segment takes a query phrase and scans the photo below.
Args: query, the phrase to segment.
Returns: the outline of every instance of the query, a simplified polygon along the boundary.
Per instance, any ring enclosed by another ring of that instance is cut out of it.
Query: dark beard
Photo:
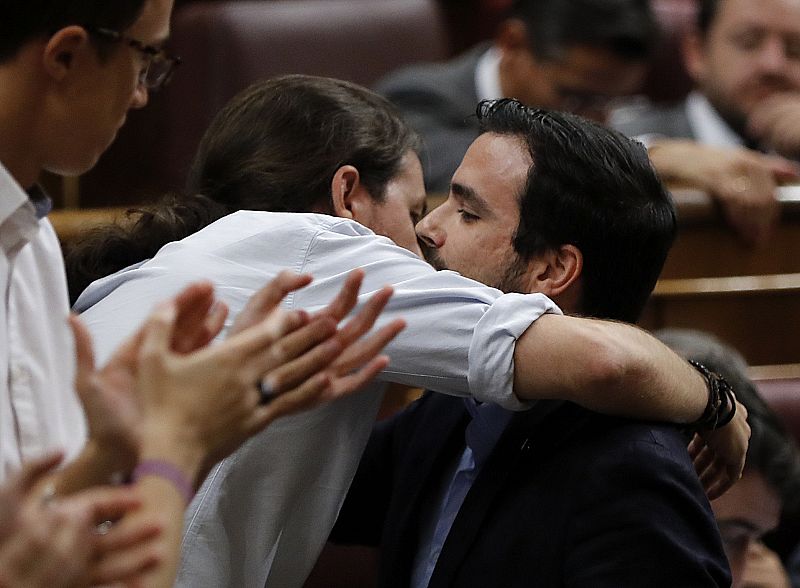
[[[445,270],[449,269],[439,255],[437,249],[428,245],[419,239],[419,244],[423,254],[424,259],[437,270]]]
[[[519,255],[515,255],[513,261],[508,265],[500,278],[498,283],[486,284],[489,286],[497,289],[505,293],[517,293],[528,294],[521,281],[527,270],[527,264]],[[420,244],[425,260],[437,270],[446,270],[450,269],[440,256],[437,249],[429,246],[420,241]],[[468,278],[475,279],[471,275],[461,274]]]
[[[529,293],[523,285],[523,278],[527,271],[527,264],[520,256],[515,254],[514,259],[506,268],[501,278],[499,283],[493,286],[504,293],[516,293],[527,294]]]
[[[752,136],[749,131],[748,126],[748,117],[743,113],[734,107],[728,108],[727,100],[719,99],[712,93],[706,93],[706,97],[724,121],[739,135],[746,140],[748,148],[757,149],[765,145],[759,145],[761,138]],[[775,92],[781,92],[794,91],[794,87],[783,75],[763,74],[753,85],[768,87]]]

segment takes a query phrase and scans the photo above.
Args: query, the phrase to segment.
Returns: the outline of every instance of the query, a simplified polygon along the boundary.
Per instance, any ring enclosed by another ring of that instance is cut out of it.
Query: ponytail
[[[225,206],[202,195],[184,196],[169,193],[153,206],[133,209],[127,211],[127,221],[94,228],[68,247],[65,257],[70,303],[74,304],[80,294],[94,281],[132,265],[153,257],[160,248],[170,242],[180,240],[196,232],[229,213]]]

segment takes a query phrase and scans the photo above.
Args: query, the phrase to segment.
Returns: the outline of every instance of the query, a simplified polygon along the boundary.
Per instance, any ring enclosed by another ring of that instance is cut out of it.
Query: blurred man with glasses
[[[176,62],[158,47],[168,38],[172,0],[130,0],[114,2],[62,2],[25,0],[12,2],[11,12],[0,24],[0,225],[2,240],[0,277],[6,298],[0,316],[2,326],[0,374],[0,481],[19,468],[22,462],[54,447],[65,448],[68,458],[74,458],[85,444],[88,432],[98,428],[90,421],[86,426],[80,403],[72,390],[74,363],[72,335],[67,326],[68,304],[62,257],[55,232],[46,217],[51,202],[35,183],[43,171],[76,176],[90,169],[114,139],[129,110],[146,106],[149,92],[166,82]],[[93,453],[86,473],[91,480],[103,478],[117,444],[113,439],[93,439],[90,433],[87,448]]]
[[[47,588],[135,583],[150,586],[171,586],[176,572],[184,510],[205,467],[209,467],[277,417],[313,407],[337,394],[353,392],[385,364],[385,359],[371,360],[380,345],[355,347],[353,360],[365,366],[338,379],[331,362],[347,355],[352,345],[371,324],[388,295],[361,310],[360,332],[321,328],[319,320],[337,322],[354,306],[360,279],[357,274],[318,318],[273,310],[279,300],[308,281],[307,277],[283,274],[259,289],[224,342],[208,345],[223,327],[228,307],[215,300],[211,283],[194,283],[157,307],[129,340],[119,346],[101,369],[95,369],[90,336],[78,319],[70,318],[64,266],[56,234],[46,217],[51,202],[35,184],[42,170],[74,176],[89,170],[112,142],[130,109],[145,107],[150,93],[167,83],[178,61],[160,49],[169,34],[172,0],[15,0],[7,3],[0,25],[0,281],[5,299],[0,309],[0,586]],[[268,405],[261,382],[283,367],[292,373],[285,385],[272,386]],[[270,349],[276,343],[285,345],[280,359]],[[213,377],[196,377],[201,364]],[[115,487],[113,483],[130,479],[133,487]],[[63,470],[53,471],[65,456]]]
[[[636,91],[643,80],[655,38],[656,24],[648,2],[641,0],[516,0],[491,43],[483,44],[448,62],[413,66],[391,74],[377,85],[377,89],[395,104],[424,139],[427,156],[424,160],[426,184],[431,191],[447,192],[449,181],[469,146],[479,133],[479,125],[474,116],[474,105],[482,99],[515,98],[530,106],[573,112],[601,122],[605,120],[613,99]]]
[[[740,236],[750,243],[765,245],[773,233],[780,216],[776,187],[785,182],[797,182],[800,177],[800,14],[799,0],[701,0],[696,25],[683,39],[683,61],[697,88],[684,101],[666,106],[650,105],[621,109],[612,116],[613,125],[626,134],[641,136],[646,140],[655,166],[665,181],[704,190],[718,202],[727,221]]]
[[[87,562],[96,549],[92,534],[82,535],[93,514],[104,505],[94,493],[78,493],[83,503],[74,513],[56,517],[52,498],[109,482],[116,471],[131,468],[137,457],[130,430],[112,402],[98,394],[80,399],[75,390],[75,347],[67,319],[69,312],[65,274],[58,238],[46,216],[52,204],[36,183],[42,171],[75,176],[90,169],[114,139],[129,110],[145,106],[149,93],[167,81],[176,61],[159,49],[169,34],[172,0],[59,1],[51,0],[14,0],[4,4],[4,15],[0,22],[0,286],[4,297],[0,312],[0,480],[5,498],[14,493],[17,498],[3,502],[3,506],[28,501],[36,512],[26,521],[12,512],[2,512],[0,531],[3,564],[0,568],[0,585],[81,585]],[[33,487],[43,474],[54,467],[59,459],[40,457],[55,450],[63,451],[68,463],[42,491]],[[36,527],[37,542],[26,550],[24,538]],[[135,501],[128,497],[118,516],[133,507]],[[9,553],[5,548],[8,539],[21,538]],[[25,579],[16,574],[22,561]],[[28,473],[17,477],[24,463]],[[37,508],[35,492],[43,496]]]

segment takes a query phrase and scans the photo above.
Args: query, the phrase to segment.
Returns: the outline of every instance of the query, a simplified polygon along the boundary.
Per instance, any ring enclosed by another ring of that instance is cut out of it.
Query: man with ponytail
[[[664,346],[637,328],[619,323],[562,316],[551,300],[540,294],[504,293],[452,272],[435,270],[421,259],[414,226],[424,214],[425,194],[417,138],[387,101],[355,84],[322,78],[289,75],[255,84],[223,107],[202,140],[189,177],[187,194],[142,214],[124,241],[131,252],[150,236],[148,260],[116,251],[118,268],[100,254],[89,264],[76,263],[87,281],[96,278],[75,303],[93,332],[102,358],[141,321],[155,298],[168,295],[201,276],[212,280],[235,317],[257,284],[285,269],[313,273],[315,282],[285,299],[285,308],[315,311],[327,303],[352,268],[365,268],[363,296],[390,283],[395,292],[378,324],[402,315],[408,326],[386,349],[393,362],[359,395],[277,422],[213,470],[190,507],[178,580],[180,586],[301,586],[327,537],[370,432],[385,383],[393,382],[476,399],[514,410],[529,409],[533,400],[558,397],[600,412],[685,423],[699,419],[710,395],[703,377]],[[733,425],[709,436],[716,452],[712,484],[723,490],[738,477],[748,432],[742,411]],[[102,233],[91,244],[93,251],[105,251]],[[495,261],[472,259],[475,267]]]

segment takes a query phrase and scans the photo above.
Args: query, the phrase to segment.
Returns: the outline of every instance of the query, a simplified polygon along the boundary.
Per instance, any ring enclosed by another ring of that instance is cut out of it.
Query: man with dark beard
[[[744,239],[761,244],[768,239],[778,219],[780,210],[776,198],[776,186],[788,180],[796,180],[800,169],[795,163],[800,155],[800,0],[702,0],[696,27],[683,40],[684,63],[697,88],[682,103],[664,108],[647,107],[621,110],[612,117],[613,126],[629,135],[646,135],[653,162],[663,179],[705,190],[720,204],[729,223]]]
[[[376,427],[331,538],[333,542],[381,547],[379,587],[594,586],[729,586],[730,576],[721,541],[701,482],[710,475],[699,459],[700,481],[694,471],[683,432],[670,426],[601,416],[568,402],[544,400],[525,413],[515,414],[491,404],[428,394],[404,412]],[[448,200],[416,225],[431,262],[508,292],[547,294],[567,313],[632,322],[637,319],[657,278],[674,235],[675,215],[672,202],[657,178],[641,145],[575,116],[531,109],[512,99],[481,103],[477,111],[483,133],[474,141],[452,179]]]

